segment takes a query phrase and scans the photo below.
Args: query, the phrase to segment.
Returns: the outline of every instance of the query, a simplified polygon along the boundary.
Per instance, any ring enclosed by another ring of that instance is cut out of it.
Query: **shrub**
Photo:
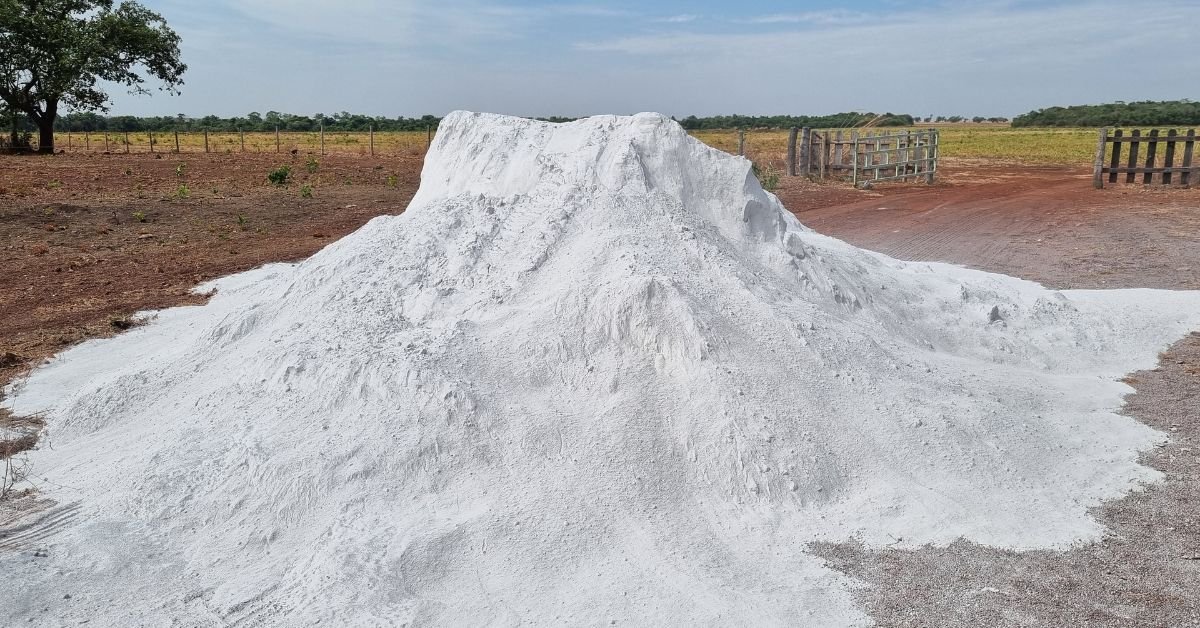
[[[302,198],[309,199],[313,198],[313,194],[312,187],[308,185],[303,185],[300,189],[300,194]]]
[[[780,180],[780,175],[779,171],[769,165],[765,169],[756,163],[752,163],[752,169],[764,190],[772,192],[777,188]]]
[[[313,174],[317,172],[319,168],[319,162],[314,156],[309,156],[306,161],[305,165],[306,169],[309,174]]]
[[[268,173],[267,177],[270,183],[281,186],[287,184],[290,178],[291,170],[289,165],[283,165]]]

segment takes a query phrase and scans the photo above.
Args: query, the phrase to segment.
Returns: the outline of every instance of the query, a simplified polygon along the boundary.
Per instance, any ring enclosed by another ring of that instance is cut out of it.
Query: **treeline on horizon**
[[[277,128],[281,131],[304,132],[317,131],[323,125],[328,132],[346,131],[363,132],[372,129],[380,132],[399,131],[421,131],[437,127],[441,118],[428,114],[418,118],[369,116],[344,112],[332,115],[316,114],[312,116],[290,114],[271,111],[264,114],[253,112],[247,115],[224,118],[213,115],[197,118],[184,115],[143,117],[122,115],[110,116],[89,112],[63,114],[56,120],[55,129],[60,132],[117,132],[218,131],[272,132]],[[746,128],[766,128],[775,129],[795,127],[832,128],[853,128],[870,123],[874,126],[911,126],[923,120],[906,114],[882,114],[850,112],[821,116],[754,116],[728,115],[704,117],[690,116],[677,121],[687,130]],[[552,122],[568,122],[577,118],[555,116],[536,119]],[[938,121],[959,121],[964,118],[939,118]]]
[[[311,132],[323,127],[330,131],[422,131],[437,127],[441,119],[433,115],[392,118],[349,113],[300,115],[270,111],[263,115],[257,112],[227,118],[211,115],[197,118],[184,115],[143,117],[122,115],[108,116],[90,112],[69,113],[58,116],[55,127],[60,132],[100,132],[232,131],[265,132],[274,131]],[[1149,101],[1045,108],[1021,115],[1011,121],[1012,127],[1078,127],[1200,125],[1200,103],[1185,99],[1177,101]],[[927,116],[918,118],[908,114],[846,112],[819,116],[778,115],[769,116],[720,115],[703,117],[688,116],[677,121],[687,130],[744,129],[781,129],[795,127],[828,128],[854,128],[868,125],[878,127],[904,127],[936,122],[1006,123],[1008,119],[1000,117]],[[536,119],[554,122],[568,122],[577,118],[555,116]],[[26,120],[14,120],[18,128],[30,130],[34,128]]]
[[[1200,103],[1185,99],[1177,101],[1163,101],[1119,102],[1107,104],[1054,107],[1034,111],[1016,117],[1012,122],[1012,127],[1095,127],[1200,125]]]
[[[690,116],[677,121],[687,130],[731,129],[736,128],[765,128],[776,129],[796,127],[825,128],[851,128],[860,127],[873,122],[873,126],[913,126],[918,120],[909,114],[883,114],[850,112],[819,116],[753,116],[731,115],[702,117]]]

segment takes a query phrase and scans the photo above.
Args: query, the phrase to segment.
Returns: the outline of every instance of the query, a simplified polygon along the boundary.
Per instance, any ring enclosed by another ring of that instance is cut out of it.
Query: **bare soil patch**
[[[372,157],[345,155],[319,157],[311,173],[307,154],[63,154],[51,156],[0,156],[0,388],[56,353],[85,339],[109,336],[131,326],[134,312],[205,302],[190,291],[200,282],[266,264],[303,259],[378,215],[402,213],[417,188],[422,156]],[[33,442],[23,436],[29,429],[0,409],[0,437],[10,449],[25,449]],[[266,173],[282,165],[291,166],[292,181],[283,187],[268,183]],[[310,186],[312,198],[302,198],[301,186]]]

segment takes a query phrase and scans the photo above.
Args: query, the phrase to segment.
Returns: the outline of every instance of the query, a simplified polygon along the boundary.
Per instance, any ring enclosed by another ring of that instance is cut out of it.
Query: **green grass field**
[[[948,159],[975,159],[1009,161],[1031,164],[1067,164],[1084,166],[1090,164],[1095,150],[1097,129],[1010,128],[1002,126],[960,125],[940,127],[941,156]],[[754,160],[781,163],[786,154],[787,130],[747,131],[747,154]],[[419,155],[426,149],[427,137],[425,131],[376,133],[374,150],[377,155]],[[325,137],[326,154],[351,154],[366,155],[370,153],[370,137],[368,133],[326,132]],[[57,147],[74,152],[86,150],[99,153],[105,150],[105,133],[57,135]],[[280,133],[279,151],[320,152],[319,133]],[[732,153],[737,151],[738,136],[736,130],[694,131],[694,136],[712,146]],[[209,133],[209,151],[215,153],[243,151],[242,137],[236,133]],[[277,151],[275,133],[245,133],[245,151],[267,153]],[[180,151],[185,152],[204,152],[204,133],[179,133]],[[148,133],[129,133],[129,152],[150,152],[150,138]],[[172,152],[175,148],[174,133],[155,133],[155,152]],[[126,150],[126,134],[108,133],[108,150],[119,153]]]

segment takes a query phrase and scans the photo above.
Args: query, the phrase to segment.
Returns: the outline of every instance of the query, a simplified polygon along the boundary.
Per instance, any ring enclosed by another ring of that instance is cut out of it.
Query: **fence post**
[[[277,154],[281,151],[280,142],[280,133],[278,125],[276,125],[275,129],[276,149]]]
[[[125,147],[125,153],[129,154],[130,150],[129,133],[125,131],[124,135]]]
[[[811,174],[811,158],[812,146],[811,129],[805,126],[801,131],[799,155],[799,174],[806,177]]]
[[[738,130],[738,156],[745,156],[745,130]]]
[[[789,134],[787,148],[787,159],[786,170],[787,176],[796,176],[796,149],[797,137],[799,130],[797,127],[791,127]]]
[[[1096,189],[1102,189],[1104,185],[1103,176],[1103,172],[1105,153],[1108,140],[1108,128],[1102,128],[1099,133],[1099,138],[1095,154],[1093,180],[1093,187]]]
[[[1131,132],[1131,141],[1128,158],[1128,170],[1126,174],[1126,184],[1132,184],[1135,180],[1136,174],[1133,170],[1137,167],[1141,133],[1141,129],[1136,129]]]
[[[86,152],[90,152],[90,131],[85,131],[85,150]]]
[[[1192,161],[1194,152],[1195,136],[1195,130],[1193,129],[1187,133],[1182,165],[1182,172],[1180,180],[1181,185],[1185,188],[1190,187]]]
[[[830,130],[825,130],[822,136],[821,166],[820,179],[824,181],[829,171],[830,159],[832,155],[832,148]]]
[[[935,129],[930,129],[930,141],[932,149],[932,158],[929,165],[930,167],[926,176],[926,183],[931,185],[934,181],[936,171],[939,157],[939,132]]]
[[[319,123],[320,149],[321,156],[325,156],[325,142],[323,121],[322,119]]]
[[[852,144],[851,148],[852,170],[852,184],[856,189],[858,186],[859,172],[859,137],[857,131],[852,131],[851,136]]]
[[[150,152],[153,153],[155,152],[154,147],[155,142],[154,141],[153,130],[149,131],[149,138]]]
[[[427,151],[431,147],[433,131],[432,130],[432,125],[427,124]]]
[[[174,131],[175,152],[180,154],[180,147],[178,130]]]
[[[1159,129],[1154,129],[1150,131],[1150,140],[1147,151],[1147,156],[1145,164],[1146,170],[1143,176],[1143,184],[1151,184],[1153,177],[1152,171],[1155,167],[1157,147],[1158,143]]]
[[[209,136],[208,131],[206,128],[203,133],[204,133],[204,138],[205,154],[209,153]]]
[[[107,153],[111,152],[110,150],[109,139],[107,131],[104,133],[105,153]]]
[[[834,152],[834,163],[838,166],[844,165],[843,131],[839,129],[836,134],[836,138]]]
[[[1116,141],[1113,142],[1110,164],[1110,172],[1108,178],[1108,183],[1117,183],[1119,175],[1117,171],[1121,164],[1121,160],[1122,144],[1119,139],[1123,136],[1123,130],[1117,129],[1113,135]]]
[[[240,130],[239,132],[240,144],[240,148],[241,152],[245,153],[245,134],[244,130]]]
[[[69,131],[67,135],[68,143],[68,150],[72,150],[72,136],[70,132]]]
[[[373,124],[369,126],[369,145],[370,155],[373,156],[375,155],[374,140],[374,131]]]
[[[1176,129],[1170,129],[1167,134],[1167,140],[1164,164],[1165,169],[1163,174],[1162,181],[1164,185],[1170,185],[1172,182],[1174,161],[1176,149],[1177,133]]]

